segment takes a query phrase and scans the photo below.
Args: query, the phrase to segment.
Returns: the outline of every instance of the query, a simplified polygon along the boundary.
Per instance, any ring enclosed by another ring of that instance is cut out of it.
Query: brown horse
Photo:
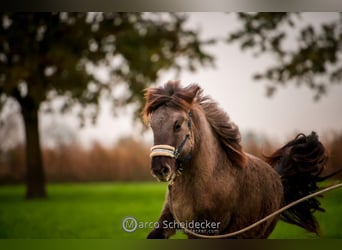
[[[146,103],[144,110],[145,121],[150,123],[154,134],[154,146],[151,150],[151,172],[158,180],[172,182],[172,208],[170,204],[170,193],[168,193],[158,225],[148,236],[148,238],[168,238],[175,233],[177,229],[174,222],[174,213],[179,220],[194,231],[207,235],[217,235],[235,231],[245,227],[255,222],[294,200],[317,190],[317,182],[323,179],[319,176],[327,160],[326,152],[314,131],[309,137],[301,134],[278,150],[264,161],[243,151],[240,142],[240,135],[238,127],[232,122],[227,114],[209,97],[203,96],[201,87],[194,84],[184,88],[177,82],[169,82],[162,87],[147,89],[145,93]],[[312,198],[282,213],[280,218],[288,222],[302,227],[311,232],[319,234],[319,226],[313,215],[314,210],[322,210],[317,199]],[[235,237],[236,238],[267,238],[273,230],[279,218],[278,215],[256,227]],[[189,238],[194,236],[188,234]]]

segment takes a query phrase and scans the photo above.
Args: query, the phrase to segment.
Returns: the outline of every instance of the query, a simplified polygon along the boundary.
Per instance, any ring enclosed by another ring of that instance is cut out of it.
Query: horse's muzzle
[[[172,167],[172,162],[170,162],[174,159],[168,157],[162,156],[156,156],[158,157],[153,157],[151,160],[151,171],[152,175],[160,181],[167,182],[171,180],[173,175]]]

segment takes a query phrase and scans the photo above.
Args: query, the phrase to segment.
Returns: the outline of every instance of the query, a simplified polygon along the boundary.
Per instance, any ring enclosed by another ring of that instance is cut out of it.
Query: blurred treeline
[[[150,173],[149,149],[150,145],[137,139],[127,137],[121,139],[116,143],[111,146],[105,146],[98,142],[93,142],[89,147],[83,147],[79,142],[75,141],[68,143],[63,143],[50,147],[45,146],[43,149],[43,156],[45,167],[46,177],[49,182],[73,182],[108,181],[149,181],[153,180]],[[0,159],[0,184],[13,183],[20,183],[24,182],[25,174],[25,153],[23,144],[20,143],[15,146],[1,152]],[[245,150],[250,153],[260,157],[269,154],[286,142],[279,143],[264,136],[260,136],[253,133],[248,133],[243,135],[243,145]],[[327,139],[322,139],[329,153],[329,158],[326,173],[331,172],[342,166],[342,133],[335,133]],[[342,177],[340,174],[337,178]]]
[[[76,182],[99,181],[122,181],[145,180],[152,180],[149,169],[149,159],[148,155],[149,149],[147,145],[131,138],[122,138],[117,143],[112,146],[104,146],[97,142],[93,142],[90,147],[84,147],[78,143],[63,144],[56,147],[44,147],[42,151],[47,180],[51,182]],[[19,144],[1,154],[0,163],[0,183],[19,183],[24,182],[25,174],[25,159],[24,144]]]

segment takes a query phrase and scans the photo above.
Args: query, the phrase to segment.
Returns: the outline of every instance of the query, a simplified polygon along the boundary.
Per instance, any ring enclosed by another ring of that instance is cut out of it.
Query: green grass
[[[127,216],[132,216],[141,222],[156,221],[161,211],[167,187],[165,183],[125,183],[97,184],[50,184],[48,187],[49,199],[28,201],[23,198],[24,186],[0,186],[0,238],[111,238],[115,239],[124,238],[138,239],[146,237],[150,229],[146,228],[139,228],[133,233],[124,232],[121,225],[122,220]],[[322,237],[327,238],[342,238],[342,190],[334,190],[327,194],[322,201],[323,206],[328,210],[324,213],[318,213],[317,217],[322,227]],[[301,228],[280,222],[270,238],[316,238],[313,234],[306,233]],[[184,238],[183,234],[179,233],[173,238]]]

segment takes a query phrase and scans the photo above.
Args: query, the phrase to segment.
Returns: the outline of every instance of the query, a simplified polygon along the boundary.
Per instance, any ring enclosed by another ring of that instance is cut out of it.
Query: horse
[[[180,228],[173,225],[176,217],[179,222],[204,235],[221,235],[241,229],[255,222],[294,200],[318,190],[317,183],[327,178],[320,176],[328,159],[326,150],[315,132],[308,135],[300,134],[263,160],[245,152],[242,147],[239,129],[224,110],[209,96],[203,95],[203,89],[196,84],[192,84],[184,87],[177,81],[169,81],[161,87],[153,87],[146,89],[144,94],[146,101],[143,111],[144,121],[152,127],[154,141],[154,145],[151,149],[151,173],[159,181],[172,183],[172,188],[167,191],[165,202],[158,223],[146,238],[157,238],[166,239],[172,236]],[[251,229],[231,238],[268,238],[280,219],[292,224],[299,226],[312,233],[320,234],[319,224],[314,216],[314,211],[324,211],[319,201],[315,198],[311,198],[299,204]],[[185,232],[188,238],[196,238],[196,236]]]

